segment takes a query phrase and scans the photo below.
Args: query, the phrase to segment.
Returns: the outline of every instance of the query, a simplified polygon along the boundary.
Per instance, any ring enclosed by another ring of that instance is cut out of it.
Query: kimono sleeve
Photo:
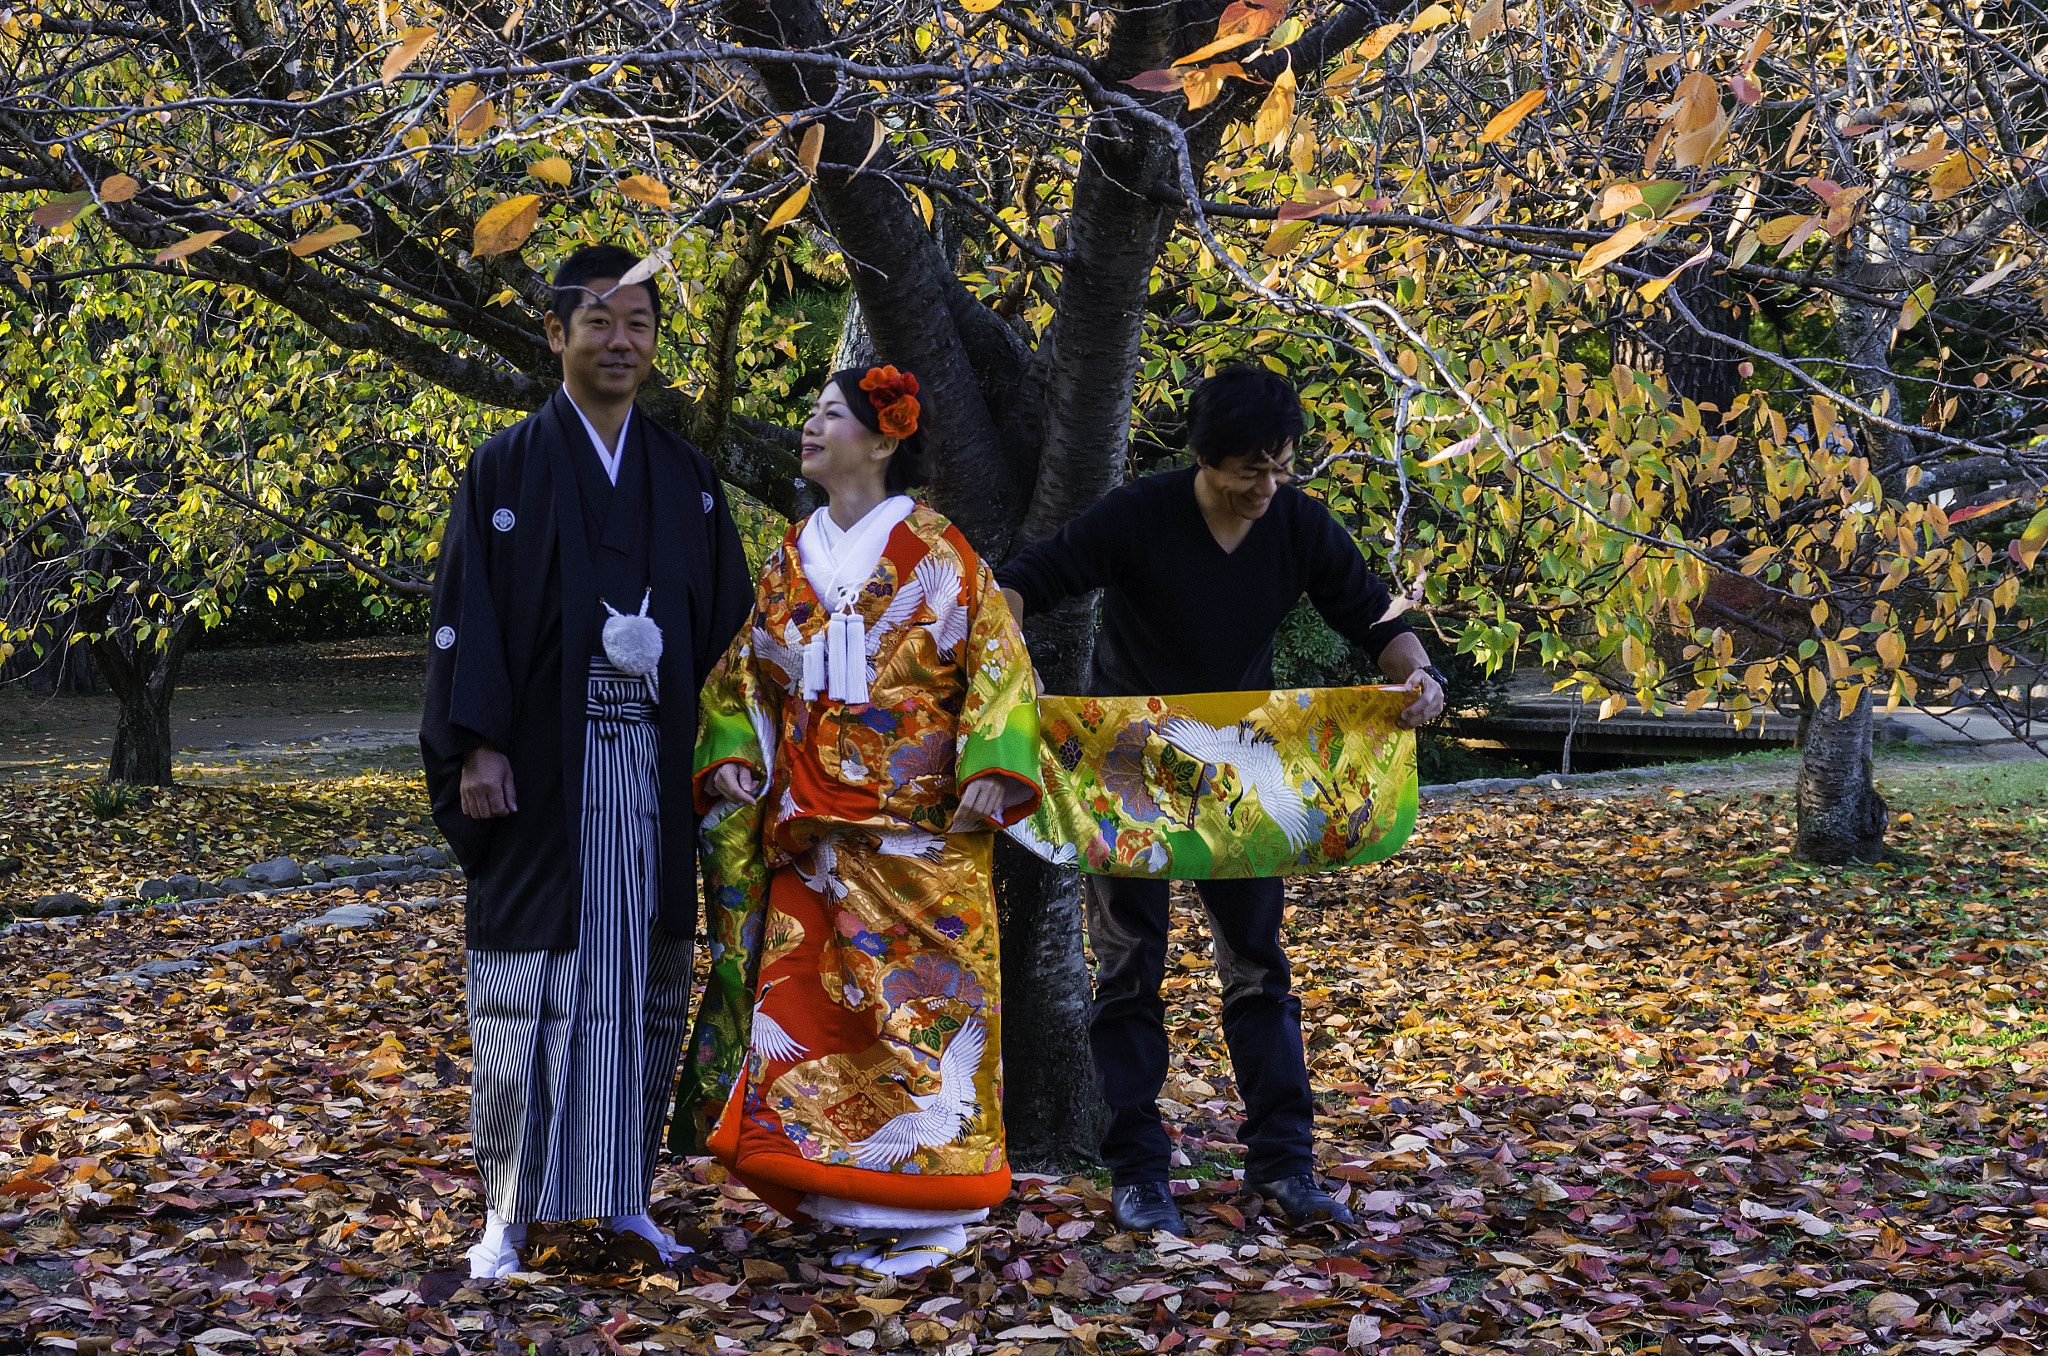
[[[422,742],[433,759],[459,761],[481,742],[509,748],[514,708],[511,683],[483,534],[476,519],[480,468],[474,459],[464,475],[441,545],[432,600],[426,707],[421,730]]]
[[[956,775],[960,787],[981,776],[1000,775],[1029,787],[1029,796],[1012,803],[1000,818],[1004,826],[1030,816],[1040,803],[1039,730],[1036,690],[1031,662],[1018,625],[985,563],[970,555],[972,574],[971,621],[962,666],[967,672],[968,688],[960,722]]]
[[[758,609],[743,619],[725,652],[707,678],[699,700],[699,721],[693,782],[695,807],[699,815],[708,814],[716,803],[709,786],[711,776],[722,764],[738,762],[752,769],[764,796],[772,776],[781,708],[785,695],[779,682],[768,676],[755,650],[754,638]]]

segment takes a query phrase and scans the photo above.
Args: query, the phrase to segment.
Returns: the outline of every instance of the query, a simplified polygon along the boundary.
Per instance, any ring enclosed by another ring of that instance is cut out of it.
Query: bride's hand
[[[956,814],[948,829],[952,833],[976,831],[995,828],[999,817],[1006,808],[1027,793],[1024,788],[1005,777],[983,776],[971,781],[962,793]]]
[[[752,804],[758,797],[754,772],[750,767],[738,762],[728,762],[719,766],[712,775],[710,786],[715,797],[743,804]]]

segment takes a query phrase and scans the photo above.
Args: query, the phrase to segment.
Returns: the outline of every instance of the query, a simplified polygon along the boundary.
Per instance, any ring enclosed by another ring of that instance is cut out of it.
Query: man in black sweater
[[[1443,708],[1442,677],[1405,621],[1387,617],[1391,594],[1326,507],[1290,485],[1292,457],[1306,423],[1293,385],[1265,369],[1238,366],[1202,382],[1190,401],[1190,441],[1198,466],[1142,478],[1113,492],[1057,534],[1026,549],[995,572],[1018,619],[1099,588],[1103,593],[1088,692],[1099,697],[1270,689],[1275,630],[1304,593],[1336,631],[1363,646],[1390,680],[1414,690],[1402,722],[1412,728],[1435,718]],[[1283,890],[1278,879],[1199,881],[1223,987],[1222,1026],[1244,1102],[1245,1183],[1297,1223],[1324,1216],[1348,1223],[1352,1214],[1316,1182],[1312,1149],[1313,1104],[1296,997],[1282,940]],[[1090,1035],[1095,1064],[1113,1118],[1101,1149],[1112,1170],[1114,1214],[1121,1228],[1179,1233],[1184,1225],[1168,1186],[1170,1143],[1156,1104],[1168,1066],[1162,983],[1170,928],[1167,882],[1089,876],[1088,926],[1097,969]]]

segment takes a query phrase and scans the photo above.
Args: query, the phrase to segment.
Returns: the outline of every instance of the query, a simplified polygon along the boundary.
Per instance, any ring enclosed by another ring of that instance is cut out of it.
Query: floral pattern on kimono
[[[1007,828],[1012,837],[1042,858],[1095,874],[1163,879],[1266,878],[1330,869],[1385,859],[1397,852],[1411,834],[1418,807],[1414,733],[1397,723],[1408,696],[1399,688],[1346,688],[1124,697],[1042,697],[1041,801],[1036,814]]]
[[[696,767],[713,966],[686,1066],[672,1144],[688,1152],[712,1152],[785,1214],[808,1192],[922,1209],[970,1208],[1000,1200],[1010,1185],[1001,1124],[1001,1010],[996,918],[988,881],[992,832],[947,834],[963,785],[980,776],[1004,776],[1029,790],[1004,816],[1011,823],[1036,809],[1039,738],[1031,662],[988,568],[946,519],[919,505],[891,534],[877,568],[855,600],[868,636],[869,703],[801,697],[802,650],[828,619],[803,574],[794,528],[765,566],[751,620],[710,677],[703,696]],[[753,769],[764,785],[753,805],[711,804],[707,784],[716,767],[735,760]]]

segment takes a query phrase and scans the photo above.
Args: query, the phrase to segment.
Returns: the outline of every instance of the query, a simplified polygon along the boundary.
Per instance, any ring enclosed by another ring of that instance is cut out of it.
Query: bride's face
[[[802,473],[807,480],[829,489],[835,485],[851,485],[871,477],[879,483],[899,440],[867,429],[849,409],[837,383],[829,383],[822,389],[802,430],[801,455]]]

